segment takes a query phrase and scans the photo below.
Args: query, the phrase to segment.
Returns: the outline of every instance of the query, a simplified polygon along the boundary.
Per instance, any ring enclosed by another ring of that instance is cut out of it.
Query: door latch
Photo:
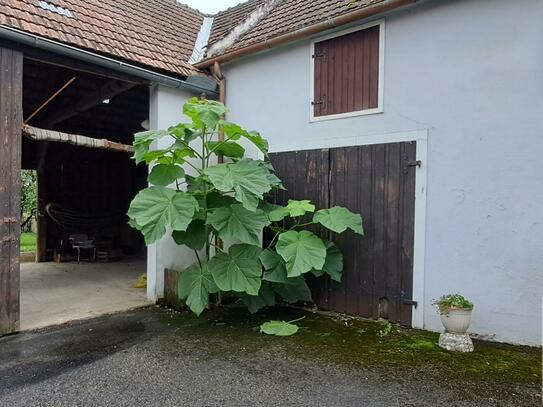
[[[326,100],[324,99],[322,99],[317,101],[313,101],[310,103],[314,106],[320,105],[323,108],[327,107],[326,106]]]
[[[405,298],[405,293],[403,290],[400,294],[400,303],[404,305],[409,305],[415,307],[413,308],[417,308],[418,304],[418,302],[412,299]]]
[[[421,160],[418,160],[414,161],[407,161],[404,165],[403,169],[403,173],[404,175],[408,174],[410,166],[411,167],[419,167],[420,169],[422,162],[421,164]]]

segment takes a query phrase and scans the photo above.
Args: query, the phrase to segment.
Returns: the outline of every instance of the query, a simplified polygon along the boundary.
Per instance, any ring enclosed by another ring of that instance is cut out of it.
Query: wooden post
[[[22,118],[22,85],[23,53],[14,50],[0,47],[0,335],[13,332],[19,330],[20,310],[20,275],[19,261],[20,239],[20,193],[21,183],[20,178],[22,142],[21,138]]]
[[[46,262],[47,231],[47,218],[45,214],[45,207],[47,203],[47,196],[46,192],[47,188],[47,181],[45,161],[48,148],[49,142],[40,142],[38,148],[38,160],[36,172],[37,172],[37,211],[36,215],[37,221],[37,244],[35,262]]]

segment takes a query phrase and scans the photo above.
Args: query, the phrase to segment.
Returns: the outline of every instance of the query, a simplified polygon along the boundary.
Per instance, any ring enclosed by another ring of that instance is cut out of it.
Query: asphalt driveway
[[[541,403],[539,366],[541,359],[538,350],[478,344],[480,352],[462,360],[435,347],[433,334],[420,333],[414,340],[411,333],[393,332],[388,338],[375,334],[371,325],[310,315],[300,322],[301,330],[294,336],[286,338],[269,337],[259,333],[257,327],[260,320],[271,316],[252,317],[227,314],[212,314],[200,320],[186,314],[153,307],[53,328],[45,331],[15,335],[0,339],[0,406],[361,406],[537,406]],[[286,318],[300,315],[300,311],[287,311]],[[366,335],[372,342],[361,342]],[[481,365],[482,373],[474,368]]]

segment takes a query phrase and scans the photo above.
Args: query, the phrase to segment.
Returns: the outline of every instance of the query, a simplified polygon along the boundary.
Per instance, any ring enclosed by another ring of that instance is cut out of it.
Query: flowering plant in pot
[[[445,328],[445,331],[449,333],[462,334],[466,333],[471,321],[471,316],[473,308],[473,303],[468,300],[463,296],[459,294],[448,294],[441,297],[432,303],[437,307],[440,314],[441,320]]]

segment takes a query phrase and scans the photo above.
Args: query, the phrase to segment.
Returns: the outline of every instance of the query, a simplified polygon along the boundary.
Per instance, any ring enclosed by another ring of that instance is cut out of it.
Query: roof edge
[[[190,83],[185,80],[173,77],[129,63],[118,60],[83,49],[66,44],[4,25],[0,25],[0,38],[1,38],[35,48],[47,50],[55,54],[61,55],[90,63],[109,69],[168,86],[174,88],[181,88],[195,92],[209,92],[215,94],[217,93],[215,89],[211,89]]]
[[[283,34],[279,35],[251,45],[202,60],[194,65],[197,69],[205,69],[210,67],[216,62],[220,63],[227,62],[240,58],[244,56],[282,45],[292,41],[302,39],[321,32],[350,23],[357,20],[388,12],[406,6],[412,5],[422,0],[391,0],[385,3],[379,3],[355,10],[351,12]]]

